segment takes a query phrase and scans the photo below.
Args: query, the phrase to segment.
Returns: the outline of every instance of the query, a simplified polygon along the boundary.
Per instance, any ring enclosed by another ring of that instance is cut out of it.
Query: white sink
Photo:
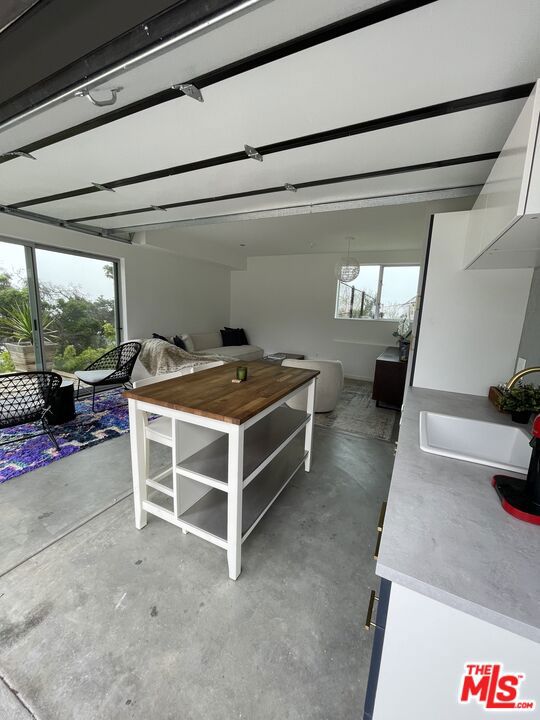
[[[422,411],[420,415],[420,446],[423,451],[452,458],[494,467],[509,471],[526,474],[531,456],[530,437],[527,431],[517,427]]]

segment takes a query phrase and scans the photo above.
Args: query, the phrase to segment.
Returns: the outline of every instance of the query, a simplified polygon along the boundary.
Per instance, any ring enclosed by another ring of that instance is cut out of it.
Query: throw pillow
[[[173,344],[183,350],[187,350],[186,345],[182,338],[177,335],[173,337]]]
[[[235,333],[236,340],[233,345],[248,345],[249,343],[244,328],[230,328],[225,325],[225,331],[229,331]]]
[[[238,337],[236,331],[228,329],[221,329],[220,331],[222,339],[223,347],[237,346],[243,343],[238,342]]]
[[[195,350],[193,342],[190,336],[190,335],[184,333],[180,335],[181,340],[183,341],[185,345],[186,351],[191,353]]]

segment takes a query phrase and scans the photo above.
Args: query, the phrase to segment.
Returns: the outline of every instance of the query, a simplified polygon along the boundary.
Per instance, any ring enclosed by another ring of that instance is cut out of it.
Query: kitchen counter
[[[419,446],[419,411],[424,410],[503,424],[511,424],[509,416],[497,412],[487,398],[409,387],[403,412],[397,451],[376,574],[403,586],[532,640],[540,643],[540,527],[519,521],[503,511],[498,497],[491,484],[491,477],[502,470],[422,452]]]

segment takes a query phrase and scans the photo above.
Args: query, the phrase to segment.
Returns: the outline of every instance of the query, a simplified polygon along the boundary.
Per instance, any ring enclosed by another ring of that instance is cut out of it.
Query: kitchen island
[[[520,673],[519,698],[540,701],[540,528],[506,514],[490,481],[499,469],[423,452],[419,444],[419,413],[425,411],[503,424],[511,423],[509,416],[497,412],[487,398],[411,387],[407,392],[387,508],[381,528],[382,535],[376,572],[381,578],[377,613],[366,620],[375,634],[369,685],[364,717],[368,720],[389,720],[399,716],[422,720],[435,717],[439,720],[486,717],[486,707],[479,694],[465,704],[459,703],[466,663],[503,664],[505,671]],[[405,695],[411,699],[410,716],[402,709]]]
[[[259,361],[247,363],[233,363],[148,385],[126,392],[129,408],[135,515],[136,528],[141,529],[147,524],[147,513],[153,514],[226,550],[230,578],[236,580],[241,571],[241,545],[302,465],[309,472],[312,452],[315,386],[318,371],[284,367]],[[158,415],[170,419],[171,468],[155,477],[149,477],[148,438],[152,436],[148,415]],[[307,394],[307,411],[292,410],[285,402],[302,393]],[[248,368],[247,381],[233,383],[239,364]],[[148,488],[161,494],[159,502],[148,497]],[[196,450],[186,454],[184,445],[187,439]],[[172,484],[164,483],[170,469]],[[304,443],[298,441],[303,430]]]

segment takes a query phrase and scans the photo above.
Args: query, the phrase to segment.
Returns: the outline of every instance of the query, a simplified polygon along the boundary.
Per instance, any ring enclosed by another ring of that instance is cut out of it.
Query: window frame
[[[113,278],[115,297],[115,328],[118,345],[124,342],[124,331],[122,323],[122,316],[123,301],[121,277],[121,259],[117,257],[112,257],[96,253],[83,251],[21,239],[0,235],[0,242],[21,246],[25,249],[25,259],[29,288],[29,300],[32,311],[34,324],[36,328],[36,341],[34,345],[36,354],[37,368],[44,370],[44,347],[43,334],[41,328],[41,319],[42,315],[36,250],[42,250],[55,252],[73,256],[84,257],[101,261],[112,264],[113,268]]]
[[[382,294],[383,284],[384,269],[388,267],[417,267],[419,271],[419,278],[418,282],[420,281],[421,263],[382,263],[372,262],[370,263],[360,263],[360,269],[365,266],[373,267],[378,265],[379,269],[379,275],[375,300],[375,317],[343,317],[337,315],[338,309],[340,284],[345,284],[338,278],[337,280],[334,319],[339,320],[352,320],[354,321],[361,320],[398,323],[398,319],[379,317],[380,309],[380,303]],[[418,297],[418,284],[417,291],[416,297]]]

